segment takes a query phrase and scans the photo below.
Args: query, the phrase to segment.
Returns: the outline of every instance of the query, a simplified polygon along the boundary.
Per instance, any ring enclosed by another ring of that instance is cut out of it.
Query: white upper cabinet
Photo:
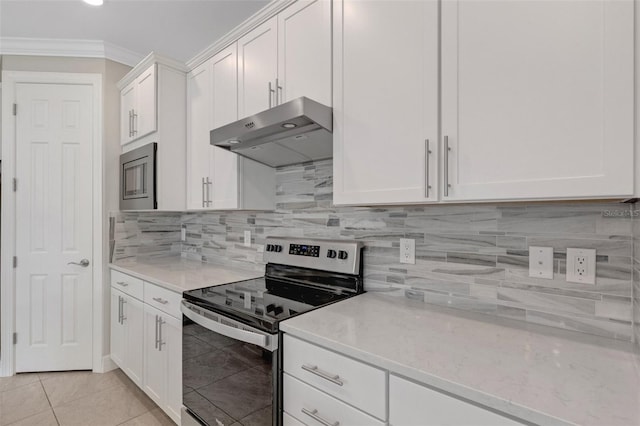
[[[187,191],[188,209],[194,210],[211,209],[221,210],[233,209],[271,210],[275,207],[275,170],[271,168],[210,145],[210,130],[237,120],[238,92],[238,84],[237,45],[234,43],[189,73],[187,81],[188,91],[187,113],[188,117],[187,170]]]
[[[529,1],[449,0],[442,3],[442,143],[448,143],[449,151],[443,150],[443,183],[450,185],[442,200],[500,200],[609,197],[625,196],[633,194],[634,82],[634,6],[632,0]]]
[[[300,0],[278,14],[278,104],[303,96],[307,97],[328,106],[332,106],[331,20],[332,2],[328,0]]]
[[[246,117],[270,108],[276,104],[277,54],[278,45],[277,38],[277,17],[272,17],[238,40],[238,53],[239,57],[238,72],[238,104],[240,117]]]
[[[157,130],[157,115],[156,64],[153,64],[146,69],[132,82],[121,90],[121,144],[125,144],[149,134]]]
[[[304,96],[327,105],[332,105],[331,48],[331,22],[332,2],[328,0],[299,0],[273,17],[261,24],[238,40],[238,108],[239,118],[243,118],[296,98]]]
[[[334,2],[334,204],[381,204],[437,201],[438,115],[438,1],[367,1],[346,0]]]

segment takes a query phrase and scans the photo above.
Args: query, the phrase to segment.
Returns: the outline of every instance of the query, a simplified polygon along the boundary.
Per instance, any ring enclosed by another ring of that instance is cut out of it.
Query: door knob
[[[84,267],[88,267],[90,263],[91,262],[87,259],[82,259],[79,263],[77,262],[69,262],[68,265],[76,265]]]

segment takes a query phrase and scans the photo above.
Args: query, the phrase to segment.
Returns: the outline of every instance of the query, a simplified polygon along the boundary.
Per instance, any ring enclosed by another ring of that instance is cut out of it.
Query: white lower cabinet
[[[151,398],[157,404],[176,422],[180,423],[180,410],[182,402],[181,387],[181,321],[145,303],[144,308],[144,390]]]
[[[179,307],[180,294],[116,271],[111,271],[111,358],[129,377],[140,388],[170,417],[179,425],[181,422],[182,390],[182,322]]]
[[[524,424],[514,420],[424,386],[420,385],[390,374],[389,383],[389,425],[394,426],[462,426],[468,425],[481,426],[512,426]]]
[[[285,334],[283,341],[283,422],[285,426],[297,426],[301,424],[311,426],[343,425],[392,426],[508,426],[524,425],[518,421],[428,387],[409,381],[377,367],[367,364],[333,351]]]

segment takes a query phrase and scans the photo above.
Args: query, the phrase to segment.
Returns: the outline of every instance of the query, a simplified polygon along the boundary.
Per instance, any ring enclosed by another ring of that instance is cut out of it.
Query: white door
[[[18,264],[16,271],[16,372],[92,369],[92,216],[92,174],[93,96],[91,87],[83,85],[31,84],[16,84],[16,95],[18,110],[16,125],[16,174],[19,186],[16,196],[16,251]],[[80,263],[85,258],[89,264],[85,266],[70,263]]]
[[[210,186],[205,179],[210,178],[209,171],[211,152],[213,148],[209,142],[209,133],[212,129],[212,115],[211,111],[212,93],[211,59],[189,73],[187,77],[187,177],[188,181],[187,200],[187,209],[203,209],[207,207],[207,192]]]
[[[125,354],[125,364],[124,371],[138,386],[142,386],[143,380],[143,359],[144,321],[143,302],[129,296],[125,296],[122,310],[123,316],[122,321],[125,327],[125,346],[124,350]]]
[[[181,366],[182,360],[182,320],[168,315],[163,315],[164,322],[161,326],[160,334],[163,342],[163,351],[166,350],[166,364],[164,368],[167,372],[166,411],[174,421],[180,424],[182,401],[182,370]]]
[[[633,191],[634,117],[634,2],[630,0],[527,1],[485,0],[449,0],[442,3],[442,136],[452,150],[443,152],[443,175],[451,186],[444,200],[502,200],[548,198],[614,197],[631,195]]]
[[[304,96],[331,107],[332,102],[331,67],[332,42],[331,33],[331,0],[300,0],[280,13],[278,17],[278,69],[279,85],[278,102],[282,103],[299,97]]]
[[[150,67],[135,80],[136,88],[136,99],[137,107],[134,118],[134,137],[137,138],[144,136],[157,130],[157,115],[156,63]]]
[[[213,128],[223,126],[238,119],[238,75],[237,44],[233,44],[213,57],[212,69],[213,85],[212,99],[213,113]],[[210,173],[214,185],[209,185],[212,202],[210,208],[219,209],[234,209],[239,208],[239,161],[245,161],[239,159],[238,155],[212,146],[211,155],[211,166]]]
[[[346,0],[334,2],[334,56],[335,60],[334,99],[334,204],[381,204],[437,201],[436,185],[438,124],[438,4],[436,0],[414,1],[367,1]]]
[[[160,323],[164,321],[162,312],[144,303],[144,360],[143,364],[144,372],[143,378],[144,390],[158,406],[163,407],[166,399],[166,383],[168,371],[166,369],[166,348],[159,345],[159,331]],[[178,366],[173,367],[178,369]]]
[[[125,347],[126,331],[122,320],[123,312],[122,313],[124,293],[111,287],[111,306],[110,329],[110,346],[111,350],[110,357],[121,369],[125,369]]]
[[[273,17],[238,40],[239,72],[238,90],[239,96],[239,118],[243,118],[268,109],[276,104],[277,53],[277,17]]]

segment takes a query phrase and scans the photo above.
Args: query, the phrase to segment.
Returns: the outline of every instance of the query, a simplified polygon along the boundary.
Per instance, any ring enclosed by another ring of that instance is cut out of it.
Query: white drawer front
[[[143,281],[137,278],[131,276],[112,269],[111,272],[111,286],[127,294],[140,300],[143,300]]]
[[[389,423],[393,426],[466,426],[470,425],[479,426],[514,426],[523,424],[511,419],[429,388],[411,382],[390,374],[390,416]]]
[[[283,426],[305,426],[305,424],[301,422],[287,413],[285,413],[287,412],[283,413]]]
[[[180,305],[182,298],[182,294],[174,292],[148,282],[144,282],[144,302],[176,318],[183,318],[180,309]]]
[[[283,359],[285,372],[330,394],[380,419],[386,419],[386,372],[290,336],[285,334],[284,338]],[[337,375],[337,379],[331,379]]]
[[[351,406],[328,395],[297,379],[286,374],[283,374],[284,381],[283,388],[283,397],[284,411],[288,413],[292,416],[310,426],[326,426],[325,422],[328,424],[334,424],[354,426],[383,426],[384,423]]]

